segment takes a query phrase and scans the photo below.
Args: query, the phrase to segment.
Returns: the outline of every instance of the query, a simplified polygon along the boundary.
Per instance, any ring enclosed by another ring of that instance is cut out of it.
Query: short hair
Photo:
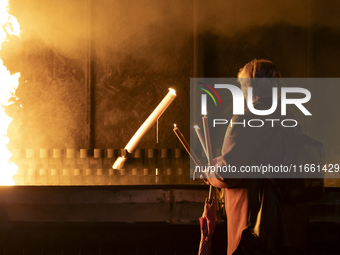
[[[280,93],[281,84],[280,79],[251,79],[254,78],[281,78],[281,74],[275,65],[271,61],[263,59],[258,60],[254,59],[248,63],[242,68],[238,71],[238,81],[242,86],[249,87],[253,87],[253,99],[266,98],[272,98],[272,88],[277,86]]]

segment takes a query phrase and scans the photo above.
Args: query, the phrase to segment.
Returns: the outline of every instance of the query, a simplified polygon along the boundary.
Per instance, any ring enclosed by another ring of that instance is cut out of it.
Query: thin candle
[[[189,155],[197,166],[201,166],[202,165],[200,161],[195,154],[191,149],[190,146],[179,129],[176,125],[177,124],[174,124],[174,128],[173,130],[176,135]]]
[[[208,165],[210,165],[210,167],[213,163],[212,151],[211,146],[210,134],[209,131],[208,120],[207,116],[203,116],[202,119],[204,130],[205,140],[206,148],[208,156]],[[210,185],[209,191],[209,195],[208,199],[209,203],[212,203],[212,196],[213,194],[212,190],[212,185]]]
[[[208,155],[205,144],[205,140],[201,131],[199,127],[200,126],[195,125],[194,127],[199,140],[202,146],[204,152],[208,160]]]
[[[208,154],[208,164],[211,166],[213,163],[212,151],[211,146],[210,134],[209,131],[208,120],[207,116],[203,116],[202,118],[204,130],[205,141],[207,154]]]

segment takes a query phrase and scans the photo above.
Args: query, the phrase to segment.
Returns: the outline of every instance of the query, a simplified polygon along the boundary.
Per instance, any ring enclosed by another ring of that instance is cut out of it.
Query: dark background
[[[16,17],[21,27],[20,38],[12,36],[2,46],[1,57],[11,73],[21,72],[16,96],[20,99],[5,109],[13,119],[8,131],[10,149],[64,149],[123,148],[138,128],[167,93],[169,87],[176,89],[178,97],[159,120],[159,145],[156,144],[156,127],[154,126],[141,141],[139,148],[182,148],[172,131],[173,123],[177,124],[186,138],[191,131],[189,113],[189,77],[235,77],[240,67],[254,58],[271,59],[282,72],[283,77],[338,77],[340,50],[340,2],[335,0],[327,1],[307,0],[295,1],[249,0],[209,1],[192,0],[152,1],[96,0],[10,0],[10,13]],[[126,186],[79,187],[2,187],[0,199],[0,253],[8,254],[197,254],[199,238],[198,218],[201,214],[208,187],[196,185],[186,186],[191,199],[165,200],[154,191],[168,189],[176,192],[183,187]],[[323,201],[311,205],[311,213],[307,254],[337,254],[339,250],[339,189],[328,190]],[[324,127],[328,127],[326,120],[334,124],[327,132],[316,130],[318,140],[326,139],[336,145],[339,140],[336,109],[330,99],[327,106],[335,111],[324,114]],[[218,225],[215,235],[220,246],[216,246],[220,254],[225,254],[225,226]],[[334,91],[320,90],[315,93],[323,98],[332,94],[335,101],[340,89],[334,86]],[[146,199],[155,199],[152,207],[141,198],[143,193],[142,188],[147,194]],[[313,100],[313,110],[321,109],[319,100]],[[332,157],[339,160],[340,151],[330,150]],[[153,208],[163,208],[167,213],[159,213]],[[123,202],[119,193],[127,189]],[[106,200],[99,200],[103,188]],[[196,189],[203,190],[200,197]],[[137,190],[136,201],[132,199]]]
[[[235,77],[240,67],[254,58],[263,58],[272,60],[282,72],[283,77],[338,77],[338,66],[340,38],[340,3],[336,0],[324,2],[312,0],[278,2],[269,0],[255,1],[155,1],[91,0],[75,1],[10,0],[10,13],[16,17],[21,27],[21,38],[13,37],[4,43],[1,57],[10,71],[22,73],[16,95],[20,99],[5,110],[14,118],[8,130],[10,140],[9,149],[72,148],[123,148],[138,128],[167,93],[169,87],[176,89],[178,97],[159,120],[159,144],[156,144],[156,125],[141,140],[139,148],[182,148],[172,131],[173,123],[177,124],[185,137],[189,137],[190,128],[189,113],[189,77]],[[317,130],[317,139],[340,141],[336,126],[321,136],[322,130]],[[321,89],[315,93],[327,97],[330,91]],[[331,112],[326,117],[335,123],[339,121]],[[339,159],[340,150],[333,150],[332,158]],[[313,109],[321,109],[318,100],[313,100]],[[339,94],[335,86],[333,95]],[[329,100],[329,108],[333,103]]]

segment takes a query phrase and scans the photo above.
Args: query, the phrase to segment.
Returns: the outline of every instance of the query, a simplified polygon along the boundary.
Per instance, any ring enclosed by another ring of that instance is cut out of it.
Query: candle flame
[[[0,110],[0,178],[0,185],[12,185],[14,184],[12,176],[17,173],[18,168],[15,164],[8,162],[11,155],[6,146],[8,144],[9,140],[7,136],[7,130],[9,125],[12,120],[5,112],[3,106]],[[18,80],[20,76],[20,73],[16,73],[12,75],[3,64],[3,62],[0,57],[0,78],[1,82],[0,91],[0,105],[5,106],[11,104],[8,99],[15,97],[15,91],[18,85]],[[8,0],[0,0],[0,16],[2,29],[0,29],[0,51],[2,50],[1,46],[3,42],[8,41],[8,35],[19,35],[20,31],[20,27],[15,17],[12,16],[7,12],[8,8]]]
[[[169,92],[173,94],[174,95],[176,95],[176,91],[174,89],[170,88],[169,87]]]
[[[178,125],[174,124],[174,128],[178,127],[176,126]]]
[[[199,129],[199,126],[197,125],[194,126],[195,129]]]

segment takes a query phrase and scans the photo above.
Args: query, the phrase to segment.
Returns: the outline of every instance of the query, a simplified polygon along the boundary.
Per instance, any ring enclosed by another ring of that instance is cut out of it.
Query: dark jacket
[[[266,178],[262,178],[250,179],[249,173],[245,173],[239,178],[221,178],[220,174],[215,173],[210,176],[209,181],[213,186],[225,189],[225,205],[227,217],[228,249],[228,255],[233,254],[240,242],[242,234],[245,230],[249,231],[255,235],[268,250],[279,253],[283,248],[290,247],[297,248],[303,250],[305,242],[305,235],[308,222],[308,205],[283,202],[278,194],[271,180]],[[218,165],[222,166],[230,164],[238,169],[242,166],[264,163],[279,164],[282,159],[282,144],[285,138],[280,135],[271,134],[268,138],[267,132],[271,127],[272,123],[264,120],[265,124],[263,127],[252,127],[239,125],[229,126],[224,139],[222,150],[222,156],[216,159]],[[294,119],[294,117],[289,111],[286,116],[281,116],[279,107],[271,116],[257,116],[246,110],[244,116],[233,116],[233,122],[243,122],[243,120],[256,119]],[[268,101],[264,100],[253,103],[256,109],[268,109],[272,106]],[[302,134],[300,125],[284,129],[290,134]],[[280,121],[275,121],[275,126],[281,126]]]

